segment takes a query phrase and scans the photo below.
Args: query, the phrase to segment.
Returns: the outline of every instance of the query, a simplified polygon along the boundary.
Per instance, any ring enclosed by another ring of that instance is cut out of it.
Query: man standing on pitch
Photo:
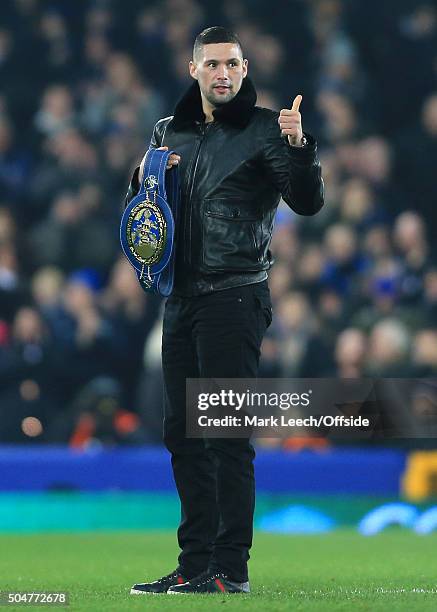
[[[186,437],[186,378],[253,378],[257,376],[261,342],[272,317],[267,272],[273,262],[269,248],[275,213],[280,197],[298,214],[314,215],[324,204],[323,183],[315,139],[302,131],[300,108],[302,96],[296,95],[291,108],[277,112],[255,106],[257,93],[247,76],[248,64],[236,35],[221,27],[211,27],[197,36],[189,69],[194,82],[177,105],[173,116],[157,121],[150,147],[173,149],[168,168],[179,164],[182,200],[176,236],[175,282],[173,293],[166,301],[163,328],[162,357],[165,391],[164,420],[164,442],[171,454],[174,477],[181,503],[181,521],[178,531],[180,552],[177,570],[153,582],[133,585],[132,594],[161,593],[183,594],[196,593],[249,592],[247,563],[252,540],[255,493],[253,461],[255,452],[248,438],[204,439]],[[126,197],[128,202],[139,189],[137,168]]]

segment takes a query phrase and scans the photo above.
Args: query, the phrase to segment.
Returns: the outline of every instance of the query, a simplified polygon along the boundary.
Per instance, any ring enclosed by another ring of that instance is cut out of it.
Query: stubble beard
[[[207,100],[212,106],[217,107],[221,106],[231,101],[235,96],[234,90],[229,88],[229,92],[225,95],[216,95],[213,90],[209,92],[206,96]]]

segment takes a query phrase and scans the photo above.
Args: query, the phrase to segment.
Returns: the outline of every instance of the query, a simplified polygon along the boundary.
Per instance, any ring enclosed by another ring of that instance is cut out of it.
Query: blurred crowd
[[[326,207],[314,218],[298,217],[282,203],[278,210],[273,246],[276,262],[269,275],[275,318],[263,345],[261,376],[303,377],[336,376],[431,377],[437,375],[437,263],[434,233],[437,217],[437,11],[434,3],[327,0],[279,0],[273,5],[263,0],[214,2],[195,0],[98,0],[81,3],[74,0],[12,0],[0,3],[0,442],[66,442],[73,445],[155,442],[161,439],[161,378],[160,367],[161,301],[143,293],[130,266],[119,253],[118,224],[129,177],[148,146],[154,122],[170,113],[189,83],[187,67],[195,35],[209,25],[227,25],[239,34],[261,105],[279,110],[290,105],[296,93],[304,94],[301,108],[304,129],[317,137],[326,188]],[[418,405],[416,419],[437,418],[437,400]]]

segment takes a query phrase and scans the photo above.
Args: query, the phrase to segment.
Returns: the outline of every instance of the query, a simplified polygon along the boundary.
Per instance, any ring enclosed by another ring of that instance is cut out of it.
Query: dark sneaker
[[[158,594],[167,593],[170,586],[182,584],[186,582],[186,578],[185,578],[175,570],[175,571],[153,582],[136,584],[131,588],[130,593],[131,595]]]
[[[169,588],[167,594],[185,594],[208,593],[212,594],[235,593],[250,593],[250,587],[249,582],[237,582],[232,580],[224,573],[219,573],[203,572],[202,574],[183,584],[178,584]]]

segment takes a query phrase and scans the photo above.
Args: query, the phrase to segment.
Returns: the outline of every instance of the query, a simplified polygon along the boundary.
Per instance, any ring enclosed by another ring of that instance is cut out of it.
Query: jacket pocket
[[[261,260],[260,249],[257,238],[257,228],[262,222],[260,212],[253,208],[253,202],[227,199],[213,199],[204,201],[203,205],[202,262],[204,267],[211,271],[240,271],[244,272],[264,270]]]

